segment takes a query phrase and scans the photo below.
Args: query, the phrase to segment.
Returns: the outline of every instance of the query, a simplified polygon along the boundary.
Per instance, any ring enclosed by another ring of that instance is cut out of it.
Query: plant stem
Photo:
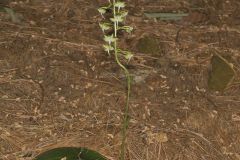
[[[126,135],[129,121],[129,103],[131,87],[131,81],[130,74],[127,68],[121,63],[119,59],[119,55],[117,45],[117,41],[115,41],[114,44],[114,51],[115,59],[118,65],[124,70],[126,78],[127,78],[127,94],[125,107],[123,123],[122,130],[122,138],[120,154],[120,160],[125,160],[125,148],[126,144],[125,143],[126,139]],[[117,22],[114,22],[114,38],[117,38],[117,32],[118,26]],[[113,7],[114,19],[116,15],[116,13],[115,0],[113,0]]]

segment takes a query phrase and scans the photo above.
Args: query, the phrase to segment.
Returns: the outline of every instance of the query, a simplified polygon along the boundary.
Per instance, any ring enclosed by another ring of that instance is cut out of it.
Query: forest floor
[[[240,2],[236,0],[225,1],[221,0],[178,0],[127,0],[129,14],[126,23],[135,28],[131,35],[122,34],[120,45],[134,53],[133,59],[129,62],[128,67],[133,79],[130,103],[130,121],[127,138],[127,156],[129,160],[240,160],[240,94],[239,80],[240,48]],[[126,86],[124,74],[115,62],[113,56],[108,56],[101,47],[103,35],[98,25],[101,18],[96,9],[104,3],[97,0],[62,0],[56,1],[38,0],[34,1],[26,0],[22,1],[12,1],[9,5],[16,13],[20,21],[14,24],[6,13],[0,13],[0,159],[6,160],[23,159],[31,159],[42,151],[61,146],[77,146],[86,147],[96,150],[114,160],[118,157],[121,141],[121,126],[124,110]],[[211,69],[211,58],[214,53],[230,56],[234,61],[235,70],[234,82],[221,92],[211,91],[208,87],[208,80]],[[144,16],[143,12],[188,13],[188,16],[179,20],[164,21],[157,19],[149,19]],[[144,37],[154,38],[158,45],[156,50],[142,50],[143,41]]]

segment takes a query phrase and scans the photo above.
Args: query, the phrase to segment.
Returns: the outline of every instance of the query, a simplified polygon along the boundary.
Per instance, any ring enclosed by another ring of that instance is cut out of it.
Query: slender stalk
[[[121,63],[119,59],[119,55],[117,45],[117,41],[115,41],[114,44],[114,51],[115,59],[118,65],[124,70],[126,78],[127,78],[127,95],[125,107],[123,123],[122,128],[122,138],[120,154],[120,160],[125,160],[125,153],[126,143],[125,145],[127,131],[129,120],[128,121],[129,115],[129,103],[131,87],[131,81],[130,74],[126,67]],[[118,26],[117,22],[114,22],[114,38],[117,38],[117,34]],[[116,13],[115,0],[113,0],[113,7],[114,19],[116,15]]]

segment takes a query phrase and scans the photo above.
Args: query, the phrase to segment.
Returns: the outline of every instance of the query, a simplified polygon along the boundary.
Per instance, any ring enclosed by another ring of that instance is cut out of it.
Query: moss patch
[[[161,53],[160,48],[160,44],[158,39],[151,35],[147,35],[149,36],[144,36],[143,38],[139,39],[139,40],[136,46],[138,51],[142,53],[149,54],[159,54],[160,51]]]
[[[226,59],[219,55],[215,54],[212,58],[211,61],[212,69],[209,75],[208,84],[209,89],[217,91],[221,91],[225,89],[232,80],[233,80],[235,73],[232,66]]]

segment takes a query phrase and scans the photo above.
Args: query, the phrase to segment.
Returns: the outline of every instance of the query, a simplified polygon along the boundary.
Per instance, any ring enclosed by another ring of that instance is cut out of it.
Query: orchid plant
[[[131,85],[131,79],[130,74],[128,70],[121,61],[119,57],[123,57],[127,60],[128,64],[129,62],[133,56],[131,52],[123,50],[118,47],[118,32],[121,30],[125,31],[130,34],[133,29],[131,26],[125,26],[124,23],[125,19],[128,14],[128,12],[125,8],[126,5],[125,2],[118,0],[108,0],[108,4],[105,6],[99,8],[98,10],[101,15],[103,19],[103,22],[100,22],[99,25],[104,34],[104,38],[103,39],[107,43],[103,45],[103,49],[110,55],[113,54],[116,62],[119,66],[124,72],[127,80],[127,90],[126,97],[127,95],[126,102],[124,116],[122,130],[122,141],[120,155],[120,160],[124,160],[125,158],[126,134],[128,126],[129,120],[129,104]],[[107,19],[105,15],[106,15],[107,11],[111,11],[111,18]],[[108,34],[105,32],[109,30],[113,30],[113,34]]]

